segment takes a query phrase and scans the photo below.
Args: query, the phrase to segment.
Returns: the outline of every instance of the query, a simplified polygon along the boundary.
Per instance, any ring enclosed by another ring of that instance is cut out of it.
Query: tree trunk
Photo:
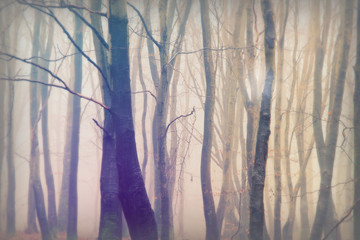
[[[33,188],[35,199],[36,208],[37,216],[41,231],[41,234],[42,240],[52,240],[53,238],[51,233],[50,230],[46,216],[46,212],[44,198],[44,196],[39,178],[33,184]]]
[[[69,188],[68,209],[67,234],[67,240],[77,240],[77,221],[78,209],[77,176],[78,172],[79,152],[80,119],[81,106],[80,103],[80,98],[74,98],[73,105],[73,111],[72,126],[71,139],[70,162]],[[80,93],[82,84],[82,54],[76,54],[74,58],[74,91]],[[75,17],[75,35],[74,40],[81,50],[83,46],[83,40],[82,29],[83,23],[79,17]]]
[[[170,131],[170,139],[171,137],[170,148],[168,174],[169,185],[170,217],[170,227],[171,229],[170,234],[170,238],[174,240],[174,216],[172,204],[174,195],[175,185],[177,175],[176,171],[178,155],[178,149],[179,145],[178,138],[178,134],[176,122],[173,122],[170,127],[168,131]],[[174,67],[176,70],[172,79],[170,109],[170,122],[176,118],[177,102],[177,87],[180,74],[179,70],[180,68],[181,56],[179,56]]]
[[[281,188],[282,190],[281,178],[282,174],[281,167],[281,163],[283,148],[281,135],[282,127],[281,129],[282,115],[282,106],[283,84],[283,78],[284,56],[284,47],[285,33],[287,21],[289,5],[289,0],[285,2],[281,2],[280,5],[280,21],[281,21],[279,30],[278,53],[277,78],[276,94],[275,115],[274,143],[274,164],[275,196],[274,219],[274,239],[281,240],[281,209],[282,193]]]
[[[272,6],[269,0],[262,0],[261,2],[265,27],[265,48],[266,70],[266,78],[262,96],[260,113],[259,126],[257,136],[255,160],[252,178],[250,201],[250,228],[249,239],[263,239],[263,231],[265,226],[264,217],[264,199],[263,195],[265,179],[265,173],[268,150],[268,141],[270,134],[271,102],[272,92],[272,88],[274,77],[274,58],[275,34],[275,30]]]
[[[355,86],[353,98],[354,106],[354,118],[353,122],[354,128],[354,146],[360,146],[360,105],[358,105],[360,102],[360,1],[358,0],[357,3],[357,40],[356,45],[357,49],[356,56],[356,62],[354,67],[355,73]],[[354,208],[353,235],[354,240],[356,236],[360,236],[360,202],[358,201],[360,198],[360,147],[354,147],[354,203],[357,203]]]
[[[49,228],[46,214],[43,191],[40,179],[40,155],[38,137],[39,106],[39,96],[38,91],[40,86],[36,84],[30,84],[30,125],[31,129],[30,136],[31,143],[30,166],[30,174],[29,191],[29,195],[33,192],[34,207],[36,210],[37,215],[41,231],[42,239],[52,239]],[[40,13],[35,15],[34,30],[33,47],[32,52],[32,56],[38,56],[40,48],[40,26],[42,21]],[[31,79],[35,81],[39,80],[38,68],[32,64],[31,69]],[[38,58],[34,58],[34,63],[38,64]],[[32,223],[36,226],[36,222]]]
[[[48,125],[48,92],[48,88],[45,84],[41,87],[42,109],[41,114],[43,146],[44,158],[44,162],[46,182],[48,191],[48,220],[49,226],[51,233],[56,235],[57,227],[57,217],[56,206],[55,191],[54,178],[51,163],[49,146]],[[50,59],[51,53],[52,43],[53,45],[54,22],[50,18],[48,29],[48,37],[46,47],[43,54],[43,59]],[[44,71],[40,71],[40,81],[48,84],[48,73]],[[47,69],[49,68],[49,62],[44,60],[42,66]]]
[[[147,141],[146,124],[147,109],[148,103],[148,93],[144,91],[146,91],[146,87],[143,75],[142,60],[142,56],[141,52],[142,48],[142,42],[143,38],[139,38],[139,42],[137,54],[137,58],[139,66],[138,65],[139,70],[138,72],[141,85],[143,92],[144,90],[143,99],[143,111],[141,120],[142,126],[142,131],[143,149],[144,153],[142,165],[141,170],[142,168],[142,173],[144,181],[145,183],[146,179],[146,169],[148,161],[148,145]],[[142,27],[142,33],[144,32]]]
[[[0,113],[4,113],[0,115],[0,179],[2,179],[3,173],[2,175],[3,164],[5,157],[5,131],[6,127],[5,125],[6,119],[5,104],[6,94],[7,96],[5,89],[6,87],[6,83],[1,81],[0,84]],[[4,76],[6,76],[6,68],[5,70],[6,65],[1,63],[0,68],[0,73]],[[3,218],[2,220],[3,212],[1,207],[0,208],[0,234],[1,234],[3,230],[2,226]],[[0,185],[0,206],[1,206],[3,201],[2,196],[2,191],[4,186],[5,186],[3,182],[1,182]],[[4,51],[5,38],[6,34],[2,34],[2,36],[0,40],[1,44],[2,44],[1,51]],[[3,13],[0,17],[0,29],[3,29],[5,18]]]
[[[209,4],[207,0],[200,0],[203,48],[205,49],[203,54],[204,58],[204,64],[206,80],[206,90],[204,124],[204,129],[203,142],[201,156],[201,185],[202,189],[203,203],[206,227],[206,240],[213,240],[220,239],[220,235],[216,215],[214,202],[211,183],[211,153],[213,134],[213,124],[214,126],[213,118],[215,106],[215,75],[212,54],[207,48],[211,48],[211,29],[209,15]]]
[[[115,155],[115,136],[114,129],[112,125],[111,115],[109,111],[105,111],[104,114],[103,150],[102,155],[101,176],[100,180],[101,200],[101,208],[99,230],[99,240],[112,239],[122,239],[122,210],[119,198],[118,197],[119,192],[118,173]],[[109,88],[113,85],[109,81],[109,87],[106,83],[109,79],[109,68],[106,50],[101,44],[94,32],[93,33],[93,39],[96,55],[97,62],[107,78],[105,79],[99,74],[100,80],[101,78],[103,100],[106,106],[111,107],[111,97]],[[91,23],[101,36],[103,38],[103,31],[101,23],[101,17],[91,13]],[[92,0],[91,3],[92,9],[99,11],[101,10],[101,5],[102,1]]]
[[[113,83],[113,90],[111,94],[111,109],[112,121],[115,132],[116,150],[116,159],[118,171],[119,183],[119,196],[132,239],[157,239],[157,229],[154,215],[147,195],[138,160],[136,148],[135,136],[132,116],[129,68],[129,60],[128,23],[126,5],[125,0],[117,1],[109,0],[108,5],[109,8],[108,13],[109,20],[110,52],[109,58],[110,66],[110,78]]]
[[[10,236],[14,235],[16,231],[15,212],[15,192],[16,188],[15,175],[15,171],[13,153],[13,119],[14,97],[15,94],[14,89],[14,84],[11,82],[9,82],[8,87],[8,122],[7,127],[8,125],[7,138],[7,154],[8,178],[7,204],[6,217],[7,217],[6,228],[6,235]],[[11,64],[14,64],[9,62],[8,69],[8,76],[12,77]]]
[[[73,125],[72,121],[73,117],[73,107],[74,95],[68,95],[67,112],[66,120],[65,139],[64,154],[63,159],[62,178],[60,195],[58,213],[58,228],[59,232],[66,232],[68,215],[68,208],[69,190],[70,180],[69,182],[70,166],[70,160],[71,138],[72,125]],[[72,84],[68,84],[71,86]]]
[[[7,154],[6,154],[7,166],[8,173],[7,174],[8,179],[6,211],[6,233],[9,237],[16,233],[16,179],[14,160],[14,128],[13,124],[14,116],[14,110],[15,88],[14,83],[10,82],[6,85],[8,85],[8,93],[7,97],[8,99],[7,130],[6,134],[7,140],[7,149],[6,147]],[[15,27],[10,27],[9,31],[3,37],[4,42],[2,47],[6,47],[8,49],[13,49],[13,53],[16,54],[17,50],[17,45],[19,29]],[[8,62],[7,67],[4,71],[5,75],[11,78],[15,76],[15,63]],[[1,14],[7,19],[11,19],[11,16],[18,14],[20,12],[17,10],[11,10]],[[19,18],[15,18],[13,26],[19,26]]]
[[[31,84],[30,87],[30,140],[31,144],[30,163],[30,175],[28,201],[28,225],[27,232],[30,233],[37,232],[36,221],[36,209],[34,191],[34,184],[39,177],[39,163],[39,158],[40,156],[38,142],[38,115],[39,111],[38,92],[38,84]],[[39,39],[41,19],[39,14],[35,15],[34,29],[33,36],[34,34],[33,43],[32,56],[38,56],[40,44]],[[31,66],[31,79],[38,80],[38,70],[35,66]],[[38,59],[34,57],[33,62],[38,63]]]
[[[342,34],[342,44],[339,73],[337,74],[335,87],[333,104],[331,109],[329,109],[329,114],[326,138],[326,141],[322,136],[321,144],[317,145],[317,150],[321,172],[321,177],[320,190],[316,213],[311,233],[311,239],[313,240],[320,239],[323,232],[329,204],[330,203],[331,185],[333,169],[338,133],[340,116],[342,108],[342,103],[349,52],[352,30],[353,0],[347,0],[342,15],[342,22],[339,34]],[[315,83],[314,94],[314,103],[320,95],[321,97],[321,78],[314,78]],[[320,131],[317,129],[314,123],[314,131]],[[321,148],[322,145],[326,148]],[[319,49],[320,51],[324,49]]]
[[[230,199],[232,196],[232,190],[233,181],[232,183],[233,160],[233,154],[232,154],[234,146],[234,128],[236,104],[236,88],[237,90],[236,78],[243,78],[242,70],[239,77],[233,74],[229,74],[227,81],[227,96],[225,96],[227,102],[224,104],[225,112],[225,128],[224,141],[225,139],[224,148],[224,156],[223,177],[220,197],[218,206],[216,214],[218,223],[219,233],[221,236],[223,221],[227,211],[230,207]],[[242,68],[238,66],[234,66],[237,68]]]

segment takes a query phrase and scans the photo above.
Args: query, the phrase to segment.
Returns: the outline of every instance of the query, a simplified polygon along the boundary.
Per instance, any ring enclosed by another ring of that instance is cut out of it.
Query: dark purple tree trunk
[[[252,179],[250,199],[250,228],[249,237],[251,240],[255,240],[263,239],[265,226],[264,209],[264,198],[263,194],[264,188],[266,163],[268,152],[268,142],[270,134],[271,104],[272,88],[274,77],[274,57],[275,35],[275,30],[272,7],[270,1],[271,0],[262,0],[261,2],[263,13],[263,17],[265,25],[265,47],[266,69],[266,74],[265,85],[263,90],[261,103],[259,125],[257,135],[255,161],[252,175]]]
[[[109,0],[108,4],[109,30],[110,40],[109,49],[110,53],[109,57],[110,69],[110,80],[113,84],[113,89],[111,93],[111,110],[113,125],[115,131],[116,161],[118,169],[119,185],[119,196],[130,232],[131,238],[135,240],[139,239],[157,239],[157,229],[154,215],[147,195],[138,160],[132,114],[131,99],[130,77],[129,72],[129,58],[128,25],[126,2],[123,0],[119,1]]]

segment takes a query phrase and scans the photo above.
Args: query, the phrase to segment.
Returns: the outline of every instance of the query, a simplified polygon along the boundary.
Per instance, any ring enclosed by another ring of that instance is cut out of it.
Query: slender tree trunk
[[[178,155],[178,149],[179,145],[178,138],[178,134],[176,122],[173,122],[170,127],[168,131],[170,131],[170,148],[168,174],[169,185],[170,217],[170,228],[171,226],[170,234],[170,238],[174,240],[174,221],[173,217],[174,217],[173,209],[172,204],[173,206],[173,201],[175,186],[176,179],[177,175],[176,171]],[[180,55],[176,62],[175,68],[176,70],[173,77],[172,82],[171,88],[170,107],[170,121],[176,118],[177,102],[177,91],[178,81],[180,76],[180,72],[179,72],[181,60],[181,56]]]
[[[33,191],[34,203],[34,207],[36,211],[41,231],[42,239],[51,240],[52,238],[50,232],[46,214],[43,191],[40,179],[40,155],[38,137],[39,106],[39,96],[38,91],[40,86],[36,84],[30,84],[30,125],[31,129],[30,136],[31,147],[30,160],[30,175],[29,194]],[[42,22],[42,19],[40,14],[35,15],[33,44],[32,56],[38,56],[40,52],[40,26]],[[31,65],[31,79],[36,81],[40,80],[39,79],[38,67]],[[34,58],[34,62],[38,65],[38,59]]]
[[[168,176],[167,169],[169,165],[167,158],[167,150],[166,131],[165,133],[168,108],[168,100],[170,80],[168,70],[168,62],[169,58],[168,53],[169,46],[168,39],[167,16],[168,0],[161,0],[159,3],[160,29],[160,33],[161,39],[159,48],[161,69],[159,91],[158,90],[157,102],[155,110],[155,114],[157,119],[156,125],[157,137],[156,145],[158,154],[158,159],[156,168],[158,169],[160,189],[160,207],[161,215],[160,219],[161,239],[164,240],[170,239],[170,221],[170,210],[171,204],[170,202]]]
[[[330,204],[331,185],[333,169],[336,147],[339,125],[340,116],[342,108],[342,103],[345,81],[352,31],[353,4],[353,0],[347,0],[342,15],[342,22],[340,30],[340,34],[342,34],[342,46],[339,70],[336,79],[336,85],[334,95],[333,105],[331,109],[329,109],[330,114],[328,120],[326,139],[322,138],[322,144],[317,146],[317,152],[320,160],[323,159],[322,164],[320,161],[321,175],[320,192],[314,221],[311,233],[311,239],[313,240],[321,238],[323,232],[329,204]],[[321,79],[315,78],[314,101],[319,97],[315,95],[321,95]],[[325,147],[324,149],[320,149],[321,145]],[[314,132],[316,127],[314,123]]]
[[[353,122],[354,128],[354,146],[360,146],[360,105],[358,105],[360,102],[360,1],[358,0],[357,3],[358,8],[357,9],[357,40],[356,45],[357,43],[356,62],[354,67],[355,73],[355,86],[353,99],[354,105],[354,118]],[[358,202],[354,208],[353,235],[354,240],[356,236],[360,236],[360,202],[358,201],[360,198],[360,147],[354,147],[354,203]]]
[[[129,68],[129,59],[128,22],[126,4],[124,0],[119,1],[109,0],[108,5],[109,30],[110,40],[110,55],[109,59],[110,65],[110,78],[113,83],[113,90],[111,94],[111,111],[114,129],[115,129],[116,153],[116,158],[118,170],[119,184],[119,196],[130,232],[131,238],[135,240],[140,239],[157,239],[157,229],[154,215],[147,195],[138,160],[136,146],[131,104],[131,96]]]
[[[274,239],[281,240],[281,212],[282,190],[281,192],[282,187],[281,178],[282,174],[281,167],[281,162],[283,150],[282,137],[281,139],[282,130],[281,126],[282,118],[283,77],[284,57],[284,47],[285,33],[287,21],[289,4],[289,0],[285,2],[281,1],[280,6],[281,11],[280,16],[280,23],[278,47],[278,52],[277,79],[276,93],[275,116],[274,143],[274,163],[275,185],[275,196],[274,219]]]
[[[206,227],[206,240],[213,240],[220,239],[220,235],[216,215],[214,202],[211,183],[211,153],[213,134],[213,124],[214,126],[213,118],[215,106],[215,75],[212,54],[210,50],[204,50],[203,57],[204,55],[204,64],[206,80],[206,93],[205,104],[204,127],[203,143],[201,157],[201,185],[202,189],[203,203]],[[200,0],[203,48],[206,49],[211,47],[211,29],[209,15],[209,4],[207,0]]]
[[[6,156],[5,155],[5,133],[6,125],[5,127],[6,117],[5,107],[6,91],[6,83],[1,81],[0,84],[0,113],[4,113],[0,115],[0,179],[2,179],[3,173],[3,163]],[[3,220],[2,202],[3,202],[2,196],[2,191],[4,186],[5,186],[3,182],[1,182],[0,185],[0,234],[1,236],[3,230],[2,226]],[[1,63],[0,68],[0,73],[4,76],[6,76],[6,65]],[[2,47],[0,47],[1,51],[5,50],[3,46],[5,43],[5,35],[7,34],[2,34],[0,41]],[[0,29],[3,29],[5,18],[3,13],[0,17]]]
[[[51,234],[50,230],[46,216],[46,212],[45,205],[44,196],[40,180],[39,176],[38,179],[34,181],[33,185],[33,189],[35,198],[35,201],[37,216],[41,231],[42,240],[52,240],[53,238]]]
[[[74,98],[73,105],[73,111],[71,140],[70,161],[69,189],[68,208],[67,235],[67,240],[77,240],[77,227],[78,209],[77,176],[78,172],[79,152],[80,119],[81,106],[80,103],[80,98]],[[74,91],[80,93],[82,84],[82,58],[81,54],[76,54],[74,58]],[[83,23],[79,17],[75,17],[75,35],[74,40],[81,50],[83,46],[83,38],[82,29]]]
[[[32,233],[37,231],[36,222],[36,206],[35,199],[34,184],[39,178],[39,158],[38,131],[38,113],[39,109],[38,94],[37,95],[38,88],[38,84],[31,84],[30,87],[30,140],[31,144],[30,163],[30,175],[28,201],[28,227],[27,232]],[[39,39],[41,19],[39,14],[36,14],[34,24],[32,56],[38,56],[40,44]],[[31,79],[38,80],[38,69],[34,66],[32,66],[31,71]],[[36,57],[33,61],[38,64],[38,59]]]
[[[146,124],[147,109],[148,101],[148,93],[144,91],[146,91],[146,87],[143,75],[142,60],[142,56],[141,52],[142,48],[142,42],[143,38],[140,38],[138,48],[137,54],[137,58],[139,66],[138,65],[139,71],[138,69],[139,78],[141,85],[143,92],[144,90],[143,101],[143,110],[141,122],[142,124],[142,128],[143,148],[144,154],[143,158],[142,167],[141,166],[143,178],[145,183],[146,179],[146,169],[148,161],[148,145],[147,141]],[[142,33],[144,32],[142,27]]]
[[[119,198],[118,197],[119,192],[118,173],[115,154],[115,135],[112,123],[110,111],[105,111],[104,114],[103,150],[102,155],[101,176],[100,180],[101,200],[101,207],[99,231],[99,240],[112,239],[122,239],[122,210]],[[111,87],[112,83],[109,78],[109,68],[108,61],[105,49],[101,44],[94,32],[93,33],[93,39],[96,55],[97,62],[107,78],[103,79],[99,73],[99,76],[102,80],[102,88],[103,100],[106,106],[111,107],[111,96],[109,87]],[[103,38],[103,31],[101,23],[101,17],[91,13],[91,23]],[[91,3],[92,9],[99,11],[101,10],[101,5],[102,1],[92,0]],[[110,86],[106,85],[107,80]]]
[[[257,136],[255,159],[254,168],[252,178],[250,201],[250,228],[249,239],[254,240],[263,239],[263,231],[265,226],[264,209],[264,199],[263,195],[265,179],[266,162],[268,151],[268,141],[270,134],[271,101],[272,93],[272,88],[274,77],[274,60],[275,34],[275,30],[272,6],[269,0],[262,0],[261,2],[265,27],[265,48],[266,70],[266,75],[265,84],[262,96],[260,114],[259,126]]]
[[[221,193],[217,210],[216,214],[218,223],[219,233],[221,236],[223,222],[226,212],[230,207],[230,201],[231,193],[233,189],[231,189],[233,184],[232,180],[233,160],[233,156],[232,152],[234,147],[234,126],[235,118],[236,96],[236,92],[237,86],[236,81],[236,77],[241,78],[242,76],[242,70],[239,77],[232,74],[229,76],[227,81],[229,81],[227,88],[228,88],[227,94],[228,94],[227,98],[225,117],[225,133],[224,156],[223,177],[223,181],[221,189]]]
[[[15,171],[13,153],[13,119],[14,97],[15,94],[14,89],[14,85],[12,82],[8,82],[8,106],[7,141],[7,154],[8,178],[7,204],[6,215],[6,235],[10,236],[14,235],[16,231],[15,212],[15,192],[16,188],[15,175]],[[12,71],[9,71],[13,63],[9,63],[8,70],[8,75],[12,78]]]
[[[68,209],[69,189],[70,181],[69,177],[70,171],[70,161],[71,137],[72,125],[73,125],[72,121],[73,117],[73,106],[74,96],[70,94],[68,97],[66,122],[65,137],[65,141],[63,161],[61,188],[59,201],[58,216],[58,228],[59,232],[66,232],[68,215]],[[69,84],[72,85],[74,84]]]
[[[284,141],[285,145],[284,147],[285,151],[285,163],[287,184],[290,197],[290,201],[287,220],[283,228],[283,238],[285,239],[292,240],[293,233],[293,229],[295,217],[296,198],[293,193],[293,186],[291,177],[290,156],[291,144],[291,140],[289,143],[290,127],[290,118],[291,114],[290,113],[292,105],[294,100],[295,90],[296,83],[298,82],[297,52],[298,46],[298,3],[299,2],[295,1],[294,20],[294,48],[292,56],[292,78],[291,89],[287,106],[285,133]]]
[[[4,137],[7,137],[6,157],[7,163],[7,181],[8,179],[7,186],[6,221],[6,236],[13,236],[16,232],[16,200],[15,196],[16,190],[15,167],[14,162],[14,128],[13,124],[14,114],[14,110],[15,88],[14,83],[10,81],[7,85],[8,110],[7,117],[7,130]],[[9,49],[13,49],[13,54],[16,54],[17,50],[18,33],[19,33],[18,29],[15,27],[14,28],[10,27],[9,31],[3,37],[3,47],[7,47]],[[16,66],[14,62],[8,62],[7,67],[4,71],[5,75],[11,78],[15,76],[15,66]],[[2,14],[6,19],[11,19],[12,14],[18,14],[18,10],[10,10]],[[18,26],[19,22],[17,17],[12,25]],[[5,87],[5,84],[2,85]]]
[[[182,138],[184,139],[183,143],[181,145],[179,155],[182,160],[180,167],[180,172],[178,180],[179,181],[178,185],[179,187],[178,192],[179,190],[179,227],[179,238],[184,238],[184,211],[185,205],[184,207],[185,197],[184,199],[185,193],[184,183],[185,181],[184,175],[185,167],[185,162],[188,149],[190,142],[188,129],[184,129],[188,126],[188,118],[185,118],[183,124],[184,127],[183,130]],[[185,102],[185,109],[189,109],[189,90],[186,91]]]
[[[57,217],[56,206],[55,191],[54,178],[51,163],[49,146],[48,125],[48,88],[45,84],[41,88],[42,109],[41,112],[42,132],[43,144],[44,160],[45,174],[48,193],[48,221],[51,232],[56,235],[57,227]],[[48,37],[45,52],[42,54],[44,59],[50,59],[51,53],[52,43],[53,45],[54,22],[50,18],[48,29]],[[48,84],[48,73],[42,71],[39,76],[41,81]],[[42,66],[47,69],[49,68],[49,62],[44,60]]]

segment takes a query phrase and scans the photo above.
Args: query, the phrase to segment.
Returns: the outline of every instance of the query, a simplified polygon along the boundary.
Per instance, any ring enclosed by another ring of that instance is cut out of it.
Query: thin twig
[[[128,2],[126,3],[137,13],[140,18],[142,22],[146,32],[149,37],[159,49],[160,47],[160,46],[159,42],[154,39],[152,35],[148,29],[148,28],[143,17],[140,12],[135,6]]]
[[[360,199],[358,199],[353,205],[350,209],[349,208],[347,212],[337,223],[337,224],[333,225],[335,226],[331,228],[327,233],[323,239],[323,240],[327,239],[332,232],[336,229],[337,229],[339,225],[349,217],[353,210],[356,206],[359,202],[360,204]]]
[[[107,13],[102,12],[93,10],[85,7],[84,6],[80,6],[71,4],[51,5],[47,5],[38,3],[30,2],[23,0],[19,0],[17,1],[21,4],[31,5],[39,7],[50,8],[72,8],[81,10],[85,10],[91,13],[99,15],[105,17],[107,17]]]
[[[87,55],[85,53],[76,43],[64,26],[58,19],[53,12],[49,8],[48,10],[47,8],[48,12],[41,9],[41,8],[31,5],[33,4],[27,4],[31,7],[49,16],[55,20],[57,24],[58,24],[65,34],[75,47],[94,67],[98,69],[98,70],[102,76],[109,90],[111,89],[106,76],[100,67]]]
[[[99,124],[96,119],[92,118],[94,119],[92,119],[99,128],[102,129],[107,136],[111,136],[106,130],[106,129]]]
[[[157,99],[155,95],[150,91],[149,90],[146,90],[142,91],[132,92],[132,94],[145,93],[149,93],[155,100],[156,102],[157,100]]]
[[[53,87],[65,90],[71,94],[81,98],[92,102],[98,105],[107,110],[109,110],[111,109],[102,103],[90,97],[85,96],[72,90],[66,85],[62,86],[54,84],[48,83],[46,83],[39,81],[29,79],[17,78],[0,78],[0,81],[4,81],[21,82],[26,82],[44,85],[49,87]],[[55,78],[58,80],[60,80],[59,79],[53,76]]]
[[[181,115],[172,120],[167,126],[165,131],[164,136],[166,136],[168,130],[171,124],[172,124],[177,120],[181,118],[183,118],[187,117],[191,115],[195,112],[195,108],[194,106],[192,110],[189,114],[183,115]]]
[[[72,12],[84,22],[95,34],[99,40],[102,45],[108,50],[109,50],[109,46],[108,44],[101,35],[95,28],[92,24],[87,21],[84,17],[75,10],[70,7],[67,9]]]
[[[191,51],[180,51],[174,54],[174,56],[168,61],[170,62],[178,55],[182,54],[186,55],[188,54],[192,54],[200,52],[207,50],[212,51],[218,51],[235,50],[241,50],[251,48],[256,48],[256,46],[237,47],[233,47],[229,46],[231,47],[219,48],[203,48]]]

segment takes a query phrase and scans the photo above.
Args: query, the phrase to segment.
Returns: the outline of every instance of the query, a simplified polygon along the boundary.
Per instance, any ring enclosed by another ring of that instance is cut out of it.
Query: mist
[[[359,1],[349,0],[184,0],[61,0],[49,1],[27,0],[3,0],[0,6],[0,239],[12,240],[23,239],[208,239],[357,239],[360,234],[360,147],[360,104]]]

